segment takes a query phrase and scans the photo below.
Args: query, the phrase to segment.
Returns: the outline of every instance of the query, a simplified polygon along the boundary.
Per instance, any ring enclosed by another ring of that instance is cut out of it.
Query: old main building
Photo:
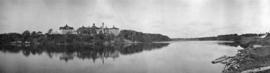
[[[116,36],[120,33],[120,31],[118,27],[117,29],[114,25],[112,28],[105,27],[103,22],[101,27],[97,27],[94,22],[91,28],[89,25],[89,27],[85,27],[83,26],[79,28],[75,31],[74,28],[67,25],[63,27],[58,28],[62,31],[62,34],[74,34],[89,35],[104,34],[112,34]]]

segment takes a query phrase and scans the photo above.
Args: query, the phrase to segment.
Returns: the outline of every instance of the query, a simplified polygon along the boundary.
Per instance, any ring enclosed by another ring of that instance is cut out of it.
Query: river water
[[[0,55],[0,72],[3,73],[221,73],[225,65],[219,64],[214,64],[210,63],[215,59],[224,55],[231,56],[235,55],[240,48],[240,47],[229,46],[227,45],[217,44],[220,42],[216,41],[176,41],[174,42],[161,43],[153,44],[133,44],[117,46],[101,47],[100,46],[92,48],[87,47],[61,46],[56,46],[50,47],[46,46],[23,47],[19,46],[14,47],[6,46],[1,48]],[[87,49],[82,51],[80,48]],[[62,50],[65,49],[71,49],[72,50]],[[58,49],[60,50],[51,50],[53,49]],[[52,49],[47,49],[51,47]]]

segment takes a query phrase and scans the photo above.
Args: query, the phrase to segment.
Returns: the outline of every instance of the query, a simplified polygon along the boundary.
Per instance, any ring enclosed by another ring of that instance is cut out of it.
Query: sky
[[[51,28],[57,30],[62,26],[67,24],[75,28],[78,28],[82,26],[91,26],[95,22],[97,26],[101,26],[101,23],[104,22],[106,26],[110,27],[115,26],[121,29],[129,29],[149,33],[158,33],[166,35],[172,38],[185,38],[194,37],[213,36],[222,34],[239,33],[239,34],[246,33],[264,33],[270,31],[270,0],[0,0],[0,33],[18,32],[20,33],[26,30],[47,32]]]

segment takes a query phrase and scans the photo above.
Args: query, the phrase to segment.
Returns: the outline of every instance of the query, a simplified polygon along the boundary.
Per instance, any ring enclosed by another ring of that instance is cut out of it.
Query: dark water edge
[[[231,48],[232,46],[231,50],[237,50],[238,52],[234,54],[230,55],[220,56],[222,57],[215,56],[216,60],[212,59],[212,61],[208,61],[205,63],[213,63],[213,65],[219,65],[215,63],[219,63],[223,65],[223,70],[218,71],[218,73],[269,73],[270,59],[270,47],[266,45],[249,45],[249,47],[241,47],[238,43],[232,42],[222,41],[212,42],[214,43],[203,41],[181,41],[175,42],[166,42],[168,43],[163,42],[155,43],[135,43],[131,44],[113,45],[78,45],[74,44],[68,45],[14,45],[0,45],[0,50],[3,55],[12,53],[17,54],[21,54],[26,57],[34,57],[32,56],[40,57],[37,55],[45,55],[50,58],[57,58],[57,60],[65,62],[69,62],[75,60],[93,60],[94,63],[96,60],[100,60],[108,58],[116,59],[122,56],[127,56],[141,53],[145,51],[151,51],[159,49],[165,49],[167,51],[161,50],[165,56],[161,58],[166,58],[166,55],[170,60],[165,62],[170,66],[177,66],[176,68],[181,65],[181,62],[185,63],[191,59],[199,59],[186,64],[189,64],[183,67],[186,67],[190,70],[188,67],[195,65],[201,61],[201,60],[205,60],[210,59],[205,56],[200,56],[200,55],[212,53],[217,52],[212,50],[224,49],[224,47]],[[233,49],[233,47],[238,48],[236,47],[240,47],[243,49]],[[180,64],[176,63],[178,65],[174,65],[175,62],[179,62]],[[204,64],[200,66],[207,66],[207,64]],[[94,71],[89,71],[95,73],[99,73]],[[157,63],[161,60],[157,60],[157,62],[152,63]],[[181,73],[186,71],[180,70]],[[130,71],[131,73],[139,70],[134,71]],[[178,57],[182,55],[184,57]],[[202,73],[208,73],[206,71]],[[141,73],[147,73],[146,71]],[[116,71],[112,73],[117,73]],[[176,73],[175,71],[171,73]],[[194,73],[193,71],[189,73]],[[147,55],[148,53],[143,54]],[[169,54],[173,53],[173,55]],[[54,56],[57,54],[58,56]],[[168,59],[163,59],[166,60]],[[164,68],[166,67],[161,67]],[[199,69],[194,69],[197,70]],[[149,72],[152,73],[154,72]]]
[[[217,65],[211,64],[211,60],[223,54],[230,54],[229,52],[225,52],[232,49],[224,49],[231,47],[222,46],[215,43],[217,42],[199,42],[201,41],[193,42],[185,42],[151,43],[142,43],[119,45],[84,45],[38,45],[34,46],[12,45],[6,45],[1,47],[0,58],[0,69],[3,69],[3,73],[18,73],[22,72],[27,73],[35,73],[39,72],[44,73],[81,73],[127,73],[167,73],[165,72],[173,73],[177,73],[181,72],[186,73],[216,73],[221,72],[221,65]],[[208,66],[210,68],[201,68],[204,66]],[[216,49],[216,47],[223,48],[223,52],[222,49]]]
[[[49,44],[51,45],[0,45],[0,51],[6,53],[16,53],[23,52],[21,53],[25,56],[42,54],[43,53],[47,53],[49,57],[50,57],[54,56],[51,54],[59,54],[63,55],[58,59],[66,61],[72,60],[75,57],[81,59],[90,59],[94,60],[98,58],[109,57],[117,58],[120,54],[123,55],[128,55],[136,53],[139,53],[144,51],[158,49],[169,45],[169,43],[132,43],[134,44],[116,45],[78,45],[74,44],[66,45],[56,45]]]

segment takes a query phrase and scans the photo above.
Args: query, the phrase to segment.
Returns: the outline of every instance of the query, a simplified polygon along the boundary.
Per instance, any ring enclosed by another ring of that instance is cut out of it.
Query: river
[[[237,47],[219,44],[218,45],[219,41],[176,41],[172,42],[152,44],[130,44],[128,45],[103,47],[97,46],[93,48],[86,47],[62,46],[56,46],[51,47],[45,46],[23,47],[19,46],[13,47],[7,46],[0,48],[0,69],[1,73],[221,73],[225,65],[219,64],[212,64],[211,61],[215,60],[215,59],[224,55],[231,56],[235,55],[239,49],[243,49],[241,47]],[[52,50],[47,48],[58,49],[60,50]],[[87,49],[82,51],[80,48]],[[71,50],[62,50],[66,48]]]

